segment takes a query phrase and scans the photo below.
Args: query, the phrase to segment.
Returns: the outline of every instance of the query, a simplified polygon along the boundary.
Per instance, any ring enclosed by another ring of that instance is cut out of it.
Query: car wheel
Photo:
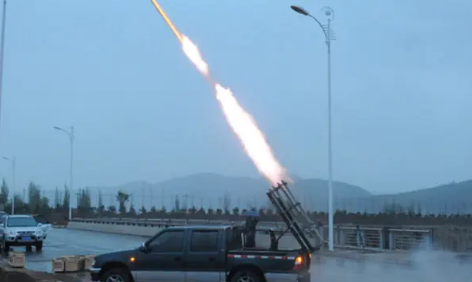
[[[122,269],[118,268],[114,268],[106,272],[102,277],[101,282],[131,282],[130,276],[128,272]]]
[[[37,242],[35,246],[37,251],[41,251],[43,247],[43,242],[41,241],[39,242]]]
[[[260,282],[261,280],[261,276],[256,273],[250,270],[243,270],[236,272],[233,276],[230,282]]]

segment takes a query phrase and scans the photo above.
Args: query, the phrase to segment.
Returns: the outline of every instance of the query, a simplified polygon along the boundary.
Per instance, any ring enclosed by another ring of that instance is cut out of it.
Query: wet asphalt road
[[[453,263],[445,264],[444,261],[451,261],[447,256],[441,259],[441,263],[427,261],[428,255],[417,255],[415,268],[408,268],[392,265],[369,263],[362,263],[358,261],[346,260],[342,263],[339,259],[323,257],[317,262],[313,263],[311,269],[312,281],[327,282],[344,282],[351,281],[374,282],[380,281],[385,282],[441,282],[451,279],[456,282],[469,282],[472,271],[470,264],[460,265]],[[42,251],[38,252],[34,249],[26,253],[27,259],[26,267],[31,270],[52,272],[52,259],[65,255],[84,255],[97,254],[120,250],[135,248],[146,239],[138,236],[129,236],[86,231],[58,228],[50,231]],[[16,250],[24,252],[26,248],[15,248]]]
[[[95,232],[68,229],[64,228],[57,228],[49,231],[48,236],[44,243],[43,250],[39,252],[33,247],[31,252],[26,252],[26,267],[31,270],[52,272],[52,259],[65,255],[86,255],[99,254],[119,250],[129,249],[137,247],[146,239],[138,236],[128,236]],[[25,252],[25,247],[15,247],[14,250],[17,251]]]

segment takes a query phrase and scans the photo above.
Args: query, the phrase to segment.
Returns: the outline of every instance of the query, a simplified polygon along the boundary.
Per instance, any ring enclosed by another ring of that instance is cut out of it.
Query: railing
[[[338,247],[378,251],[383,250],[408,250],[420,247],[428,246],[432,246],[433,242],[433,228],[400,228],[376,227],[345,225],[334,225],[334,244]],[[232,225],[245,223],[243,221],[221,221],[197,220],[139,219],[100,218],[98,219],[81,219],[77,218],[72,220],[72,222],[117,225],[163,228],[174,226],[189,225]],[[280,232],[286,229],[285,225],[280,222],[260,222],[258,226],[272,229]],[[320,234],[326,239],[328,234],[328,227],[319,227]]]

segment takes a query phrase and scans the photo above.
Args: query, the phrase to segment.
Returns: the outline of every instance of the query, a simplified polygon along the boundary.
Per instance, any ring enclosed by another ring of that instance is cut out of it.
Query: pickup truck
[[[102,254],[97,256],[89,270],[93,281],[112,282],[216,282],[274,282],[283,281],[310,282],[310,267],[311,255],[301,250],[270,250],[263,248],[246,248],[243,244],[243,238],[242,227],[236,226],[177,226],[164,229],[135,249]]]

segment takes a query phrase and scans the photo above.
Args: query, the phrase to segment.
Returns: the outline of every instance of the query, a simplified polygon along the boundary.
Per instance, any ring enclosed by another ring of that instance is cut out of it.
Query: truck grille
[[[21,235],[29,235],[34,234],[34,231],[18,231],[18,234]]]

